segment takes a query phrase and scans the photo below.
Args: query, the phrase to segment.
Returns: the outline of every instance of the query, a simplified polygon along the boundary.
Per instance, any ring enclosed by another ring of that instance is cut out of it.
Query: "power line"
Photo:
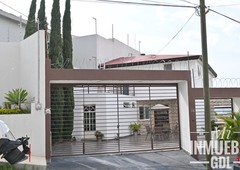
[[[209,10],[222,16],[231,20],[240,24],[240,21],[237,20],[223,14],[211,9],[209,9]]]
[[[186,0],[178,0],[180,1],[188,3],[194,5],[199,5]]]
[[[108,3],[117,4],[135,5],[151,6],[157,6],[172,7],[188,8],[195,8],[195,6],[183,5],[168,4],[164,3],[143,3],[137,2],[127,1],[123,1],[107,0],[82,0],[80,1],[92,2]],[[79,1],[80,0],[73,0],[75,1]]]
[[[157,53],[158,54],[170,44],[177,36],[183,29],[186,25],[191,19],[194,15],[196,13],[196,9],[194,12],[190,17],[184,24],[176,34],[172,37],[168,43],[165,43],[167,44],[163,46]]]
[[[22,15],[26,17],[28,17],[26,15],[19,11],[10,6],[6,4],[1,1],[0,2],[1,3],[7,7],[15,11],[16,12],[17,12]]]
[[[154,3],[162,4],[175,5],[177,4],[170,3],[162,2],[151,0],[140,0],[142,1]]]
[[[213,5],[210,7],[226,7],[235,6],[239,6],[240,4],[227,4],[225,5]]]

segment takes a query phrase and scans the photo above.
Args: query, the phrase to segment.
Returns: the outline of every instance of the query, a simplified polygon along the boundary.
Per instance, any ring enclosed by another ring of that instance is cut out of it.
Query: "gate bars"
[[[51,110],[52,152],[52,156],[73,155],[123,152],[160,149],[179,148],[179,117],[178,108],[177,89],[175,85],[136,85],[132,84],[114,85],[90,85],[75,85],[74,87],[56,86],[52,86],[51,91]],[[135,133],[130,127],[138,128]]]

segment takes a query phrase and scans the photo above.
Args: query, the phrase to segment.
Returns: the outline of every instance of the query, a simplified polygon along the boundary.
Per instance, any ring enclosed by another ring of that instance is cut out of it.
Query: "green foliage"
[[[14,166],[8,163],[0,163],[0,170],[26,170],[26,168],[25,167],[21,168],[17,168]]]
[[[47,30],[47,21],[45,13],[45,0],[41,0],[40,7],[38,13],[39,25],[39,29],[42,30]]]
[[[233,140],[240,141],[240,112],[234,113],[236,112],[234,112],[231,117],[229,117],[219,116],[218,118],[223,120],[225,123],[222,130],[221,131],[219,135],[219,139],[226,140]]]
[[[129,125],[129,127],[133,132],[139,132],[140,128],[141,128],[141,124],[140,124],[136,122],[132,123]]]
[[[35,18],[36,8],[36,0],[32,0],[32,1],[29,12],[27,24],[25,30],[25,34],[24,39],[25,39],[30,36],[37,31],[36,26]]]
[[[53,142],[57,142],[60,141],[60,143],[63,139],[63,121],[64,117],[63,117],[64,99],[64,92],[62,87],[52,87],[51,90],[51,124],[52,138]]]
[[[18,108],[21,109],[21,104],[27,101],[27,97],[28,93],[27,91],[21,88],[19,89],[18,87],[17,89],[13,89],[13,90],[8,92],[5,97],[5,99],[6,99],[8,103],[15,105],[17,105]]]
[[[71,27],[71,14],[70,7],[71,9],[70,0],[66,0],[64,16],[63,17],[63,58],[64,68],[72,69],[73,68],[72,61],[72,44]]]
[[[70,0],[66,0],[64,16],[63,17],[63,48],[62,46],[63,52],[63,63],[64,63],[63,67],[66,68],[71,69],[73,68],[72,61],[72,44],[71,25],[71,15],[70,8],[71,8],[70,4]],[[73,127],[73,115],[74,103],[73,88],[71,87],[65,87],[64,90],[64,116],[63,124],[64,134],[63,132],[64,139],[71,139],[72,137],[71,138]]]
[[[0,114],[20,114],[31,113],[31,111],[26,109],[11,109],[1,108],[0,110]]]
[[[50,35],[49,52],[49,56],[51,60],[52,67],[55,68],[63,68],[63,63],[62,48],[61,29],[61,18],[59,0],[54,0],[53,3],[51,15],[51,30]]]
[[[73,121],[74,111],[73,113],[74,105],[74,99],[73,88],[71,87],[65,87],[63,88],[64,92],[64,106],[63,115],[64,119],[63,120],[63,130],[64,128],[63,135],[64,139],[71,139],[72,137],[73,125]]]
[[[97,138],[101,138],[105,136],[104,135],[101,131],[97,131],[96,130],[95,135]]]

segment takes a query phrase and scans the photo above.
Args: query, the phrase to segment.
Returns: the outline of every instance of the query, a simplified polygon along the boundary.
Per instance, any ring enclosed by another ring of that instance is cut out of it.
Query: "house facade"
[[[73,42],[73,65],[75,68],[82,69],[97,69],[99,64],[118,57],[121,56],[133,56],[140,55],[140,52],[123,43],[116,39],[115,38],[107,39],[97,34],[93,34],[95,35],[82,36],[82,37],[73,36],[72,40]]]
[[[19,16],[16,16],[6,12],[0,9],[0,42],[18,42],[22,41],[25,33],[25,29],[27,21],[21,18],[23,17]]]
[[[188,70],[191,72],[192,82],[192,87],[203,87],[203,73],[202,69],[203,65],[202,60],[202,56],[200,55],[143,55],[139,56],[125,57],[120,57],[106,62],[100,65],[106,69],[114,69],[135,70],[173,70],[171,71],[178,70]],[[209,64],[209,71],[208,69],[209,75],[209,86],[213,88],[213,84],[212,79],[217,77],[217,73],[213,70],[211,66]]]

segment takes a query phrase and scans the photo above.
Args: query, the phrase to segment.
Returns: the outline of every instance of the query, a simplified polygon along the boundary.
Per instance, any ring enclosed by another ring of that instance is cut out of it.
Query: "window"
[[[164,70],[172,70],[172,64],[164,64]]]
[[[150,111],[148,106],[141,106],[143,107],[139,107],[139,111],[140,119],[149,119],[150,117]]]
[[[95,110],[96,112],[95,108],[96,109],[95,105],[84,105],[84,131],[95,131],[96,129],[96,113]]]
[[[123,94],[125,95],[129,95],[129,87],[130,86],[126,85],[124,86],[123,87]]]
[[[166,128],[166,124],[168,127],[169,123],[169,114],[167,110],[156,110],[155,112],[154,110],[155,123],[155,127],[163,127],[165,126]]]

